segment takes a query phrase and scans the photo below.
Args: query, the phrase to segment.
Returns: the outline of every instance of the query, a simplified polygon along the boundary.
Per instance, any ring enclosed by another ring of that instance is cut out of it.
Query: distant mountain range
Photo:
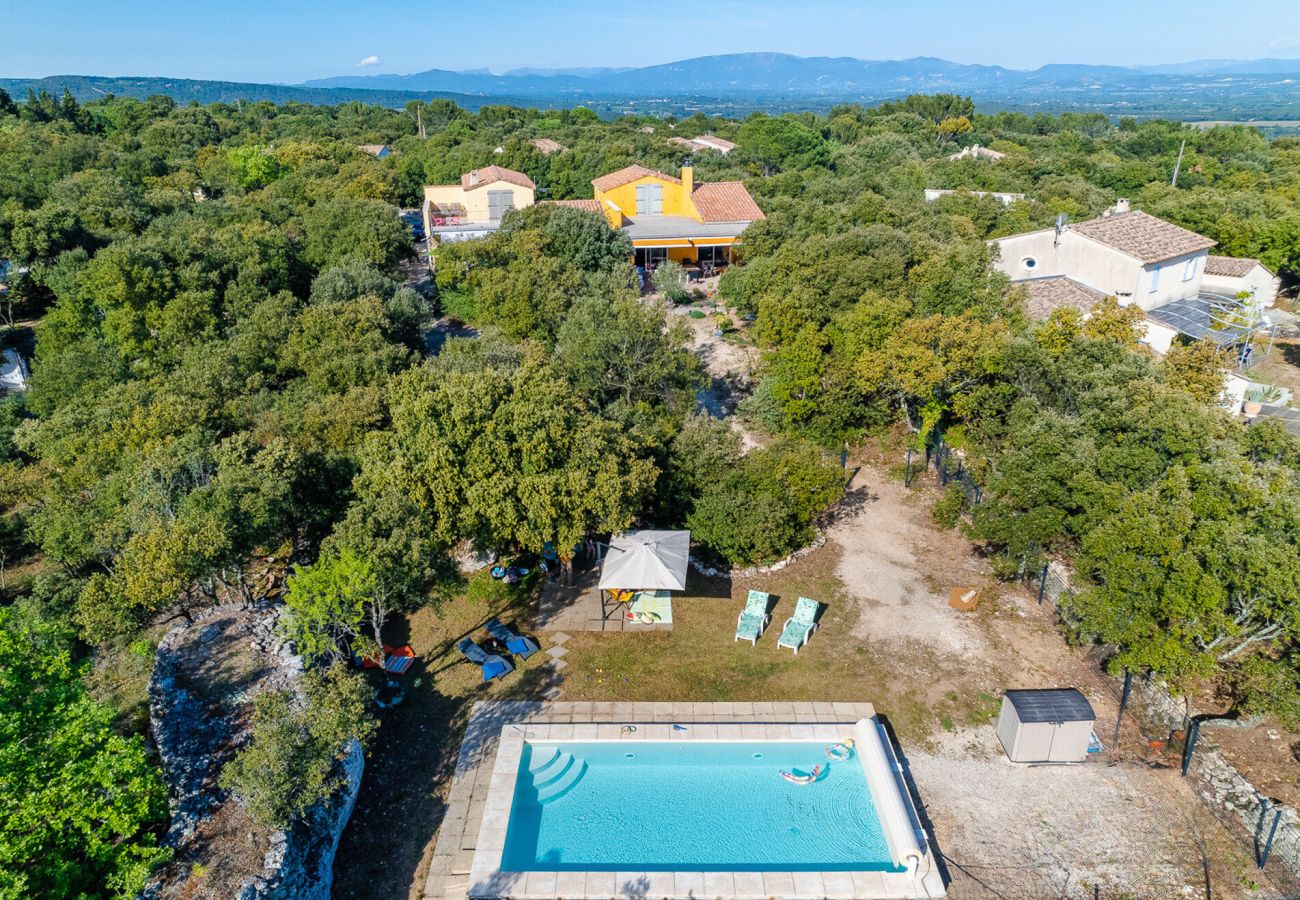
[[[1164,66],[1140,67],[1052,64],[1030,71],[987,65],[961,64],[930,57],[883,61],[838,57],[801,57],[777,53],[745,53],[702,57],[664,64],[628,69],[516,69],[497,76],[489,72],[434,69],[408,75],[384,74],[333,77],[305,82],[304,87],[402,90],[554,97],[558,95],[624,97],[710,95],[722,97],[751,94],[815,97],[833,95],[881,95],[923,91],[952,91],[976,94],[1006,94],[1020,88],[1070,90],[1106,88],[1158,88],[1186,78],[1225,77],[1277,81],[1276,76],[1295,75],[1290,91],[1300,91],[1300,59],[1206,60]]]
[[[1300,119],[1300,59],[1208,60],[1148,67],[1053,64],[1030,71],[987,65],[964,64],[928,57],[887,61],[834,57],[800,57],[776,53],[747,53],[702,57],[640,68],[517,68],[506,72],[431,70],[412,74],[353,75],[314,80],[297,85],[253,84],[173,78],[58,76],[36,79],[0,79],[0,87],[21,100],[29,88],[59,94],[66,88],[81,101],[111,94],[141,98],[162,93],[183,102],[271,101],[328,104],[357,100],[396,108],[416,99],[448,98],[471,111],[489,103],[555,108],[585,105],[602,115],[705,113],[742,116],[754,111],[823,110],[842,102],[876,103],[912,93],[953,92],[971,96],[983,111],[1016,110],[1031,112],[1091,111],[1117,115],[1160,116],[1190,120]]]

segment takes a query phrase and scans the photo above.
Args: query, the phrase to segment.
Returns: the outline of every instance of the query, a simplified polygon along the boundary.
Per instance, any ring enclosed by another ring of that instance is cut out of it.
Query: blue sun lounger
[[[471,639],[467,637],[460,640],[455,646],[458,651],[469,660],[481,666],[484,682],[502,677],[512,671],[514,667],[510,662],[495,654],[489,654]]]
[[[483,627],[497,640],[505,644],[510,653],[514,654],[526,659],[539,650],[539,646],[529,638],[515,633],[512,629],[500,622],[497,618],[493,617]]]
[[[756,641],[770,621],[770,615],[767,610],[771,596],[765,592],[752,589],[748,593],[746,604],[738,616],[737,626],[734,641],[746,639],[751,641],[751,645],[756,645]]]

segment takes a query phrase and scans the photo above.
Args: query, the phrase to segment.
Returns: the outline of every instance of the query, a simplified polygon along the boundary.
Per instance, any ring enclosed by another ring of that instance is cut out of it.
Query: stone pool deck
[[[466,900],[471,897],[542,898],[677,898],[732,897],[747,900],[776,897],[803,900],[810,898],[879,898],[903,896],[889,888],[880,872],[612,873],[543,872],[497,875],[491,858],[498,858],[510,809],[502,806],[504,781],[512,781],[523,739],[632,740],[736,740],[835,739],[849,726],[876,713],[871,703],[810,703],[766,702],[743,703],[539,701],[482,701],[474,704],[461,747],[457,767],[424,889],[424,900]],[[927,851],[928,869],[914,880],[913,897],[944,897],[942,878]],[[504,748],[503,766],[497,772],[498,750]],[[624,725],[638,726],[630,735],[623,732]],[[484,849],[476,864],[475,850]]]

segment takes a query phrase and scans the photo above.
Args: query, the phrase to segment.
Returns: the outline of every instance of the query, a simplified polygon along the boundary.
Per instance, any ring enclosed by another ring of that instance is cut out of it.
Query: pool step
[[[578,759],[569,754],[565,753],[566,760],[560,769],[544,781],[535,781],[535,785],[538,791],[538,802],[543,805],[552,802],[567,794],[578,783],[585,773],[588,767],[586,762]]]
[[[534,751],[529,766],[529,772],[536,777],[540,773],[561,759],[562,751],[557,747],[550,747]]]

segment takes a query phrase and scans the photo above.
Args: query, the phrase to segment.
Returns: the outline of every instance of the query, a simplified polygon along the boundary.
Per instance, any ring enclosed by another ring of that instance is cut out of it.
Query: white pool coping
[[[884,900],[945,897],[942,878],[927,842],[919,840],[915,824],[919,819],[903,782],[897,761],[874,714],[853,722],[832,723],[708,722],[695,721],[681,731],[668,722],[635,722],[511,723],[502,728],[469,876],[468,896],[477,900],[508,898],[515,900],[605,900],[616,897],[675,900],[679,898],[724,897],[753,900],[765,898]],[[524,744],[529,741],[562,742],[726,741],[731,742],[801,741],[834,742],[855,738],[868,784],[894,861],[906,871],[760,872],[637,872],[505,871],[500,868]]]

